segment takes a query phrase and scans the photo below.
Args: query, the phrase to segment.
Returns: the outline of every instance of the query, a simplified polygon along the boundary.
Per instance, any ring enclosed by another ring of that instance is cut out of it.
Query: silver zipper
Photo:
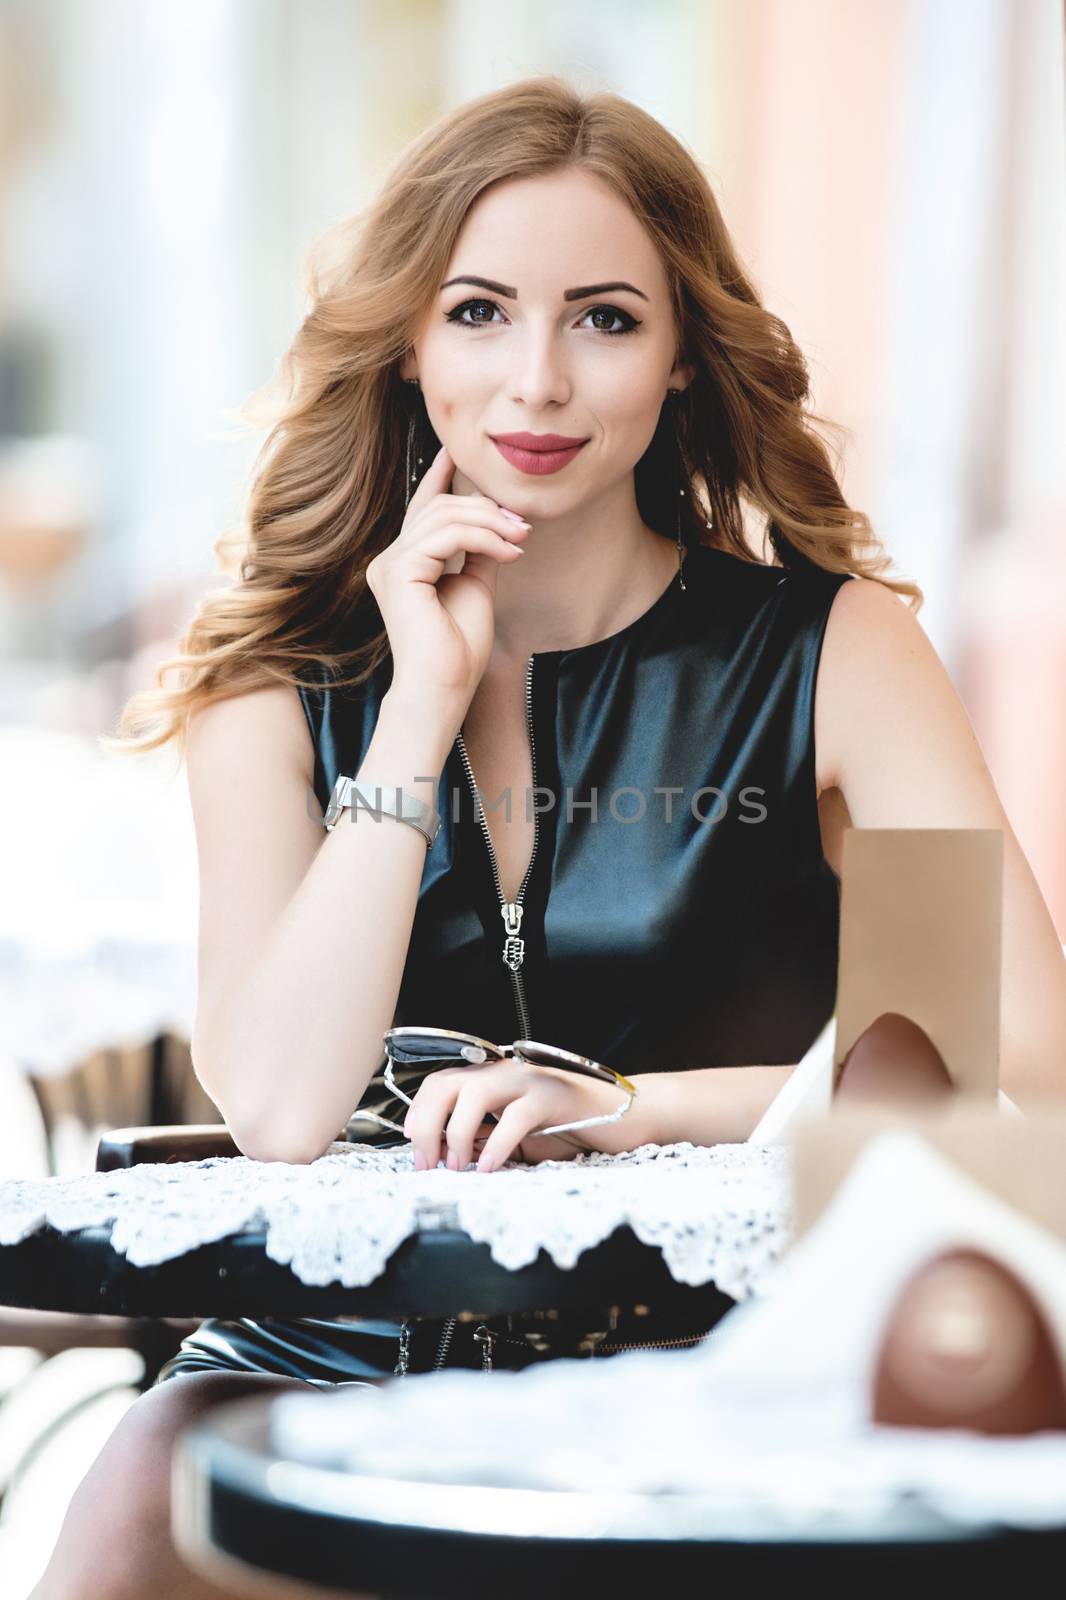
[[[614,1352],[624,1350],[647,1349],[659,1349],[689,1345],[700,1342],[710,1330],[705,1330],[700,1333],[665,1340],[599,1344],[595,1348],[592,1354],[599,1355],[609,1351]]]
[[[529,861],[514,902],[506,902],[499,871],[498,861],[461,729],[455,737],[488,851],[505,930],[501,959],[510,972],[521,1037],[529,1038],[531,1029],[521,972],[525,948],[520,932],[524,908],[523,900],[536,857],[539,835],[539,813],[535,808],[533,842]],[[534,659],[531,655],[527,664],[525,690],[526,719],[530,751],[532,786],[536,789],[536,761],[532,711],[532,683]],[[482,1345],[483,1371],[492,1371],[491,1348],[497,1335],[480,1323],[474,1335],[474,1340]],[[441,1368],[457,1319],[452,1318],[444,1325],[433,1369]]]
[[[438,1370],[443,1367],[448,1348],[458,1319],[454,1317],[446,1320],[442,1329],[436,1354],[434,1358],[432,1370]]]
[[[477,810],[478,817],[488,849],[505,929],[501,960],[510,971],[514,996],[519,1022],[519,1037],[530,1038],[531,1029],[521,972],[524,957],[525,943],[520,934],[523,911],[523,899],[536,857],[539,834],[539,813],[535,808],[533,843],[528,865],[514,902],[507,902],[504,897],[495,850],[462,734],[461,728],[457,734],[457,743]],[[532,682],[534,657],[529,656],[526,677],[526,710],[533,790],[536,788],[536,762],[532,710]]]

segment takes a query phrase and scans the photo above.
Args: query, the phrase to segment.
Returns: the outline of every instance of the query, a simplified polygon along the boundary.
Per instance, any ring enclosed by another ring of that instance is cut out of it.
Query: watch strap
[[[343,808],[354,807],[368,810],[378,818],[382,815],[391,816],[418,829],[426,839],[428,849],[432,847],[441,825],[440,815],[434,808],[400,786],[359,784],[351,776],[341,775],[337,780],[323,819],[323,825],[329,831],[333,831]]]

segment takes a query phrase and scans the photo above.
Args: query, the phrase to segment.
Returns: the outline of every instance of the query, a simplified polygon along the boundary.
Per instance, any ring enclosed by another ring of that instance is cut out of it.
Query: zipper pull
[[[497,1337],[495,1332],[482,1323],[478,1325],[473,1335],[474,1341],[482,1345],[482,1372],[489,1372],[493,1371],[492,1349]]]
[[[411,1331],[409,1319],[403,1319],[400,1324],[398,1358],[393,1370],[393,1376],[407,1376],[409,1369],[409,1362]]]
[[[521,966],[524,958],[524,940],[518,936],[523,914],[523,907],[519,902],[511,903],[504,902],[501,907],[501,913],[503,917],[507,936],[503,944],[502,959],[512,972],[517,972]]]

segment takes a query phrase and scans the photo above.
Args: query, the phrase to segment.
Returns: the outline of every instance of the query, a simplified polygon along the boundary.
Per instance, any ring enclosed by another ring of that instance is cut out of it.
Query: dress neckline
[[[669,582],[648,608],[629,623],[610,634],[580,646],[568,647],[530,652],[530,657],[535,660],[580,656],[585,657],[596,651],[616,645],[641,631],[652,623],[673,604],[675,595],[679,597],[686,593],[680,587],[679,572],[675,571]],[[687,587],[696,564],[693,558],[697,550],[709,548],[702,546],[686,548],[683,567]]]

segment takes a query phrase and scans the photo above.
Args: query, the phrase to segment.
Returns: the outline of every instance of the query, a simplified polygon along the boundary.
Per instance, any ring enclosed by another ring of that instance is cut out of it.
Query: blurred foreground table
[[[173,1535],[188,1563],[220,1584],[249,1585],[278,1576],[308,1584],[308,1595],[379,1595],[391,1600],[468,1600],[474,1586],[501,1586],[512,1600],[582,1600],[601,1595],[626,1600],[701,1584],[781,1582],[783,1594],[807,1580],[823,1593],[854,1593],[856,1584],[910,1584],[918,1577],[974,1586],[974,1595],[1045,1579],[1066,1559],[1066,1530],[962,1529],[919,1505],[902,1505],[890,1516],[864,1511],[860,1489],[852,1505],[840,1507],[835,1528],[816,1536],[737,1498],[704,1495],[589,1493],[414,1481],[354,1474],[279,1456],[271,1441],[269,1396],[228,1402],[178,1438],[174,1460]],[[334,1398],[326,1393],[314,1401],[327,1407]]]

